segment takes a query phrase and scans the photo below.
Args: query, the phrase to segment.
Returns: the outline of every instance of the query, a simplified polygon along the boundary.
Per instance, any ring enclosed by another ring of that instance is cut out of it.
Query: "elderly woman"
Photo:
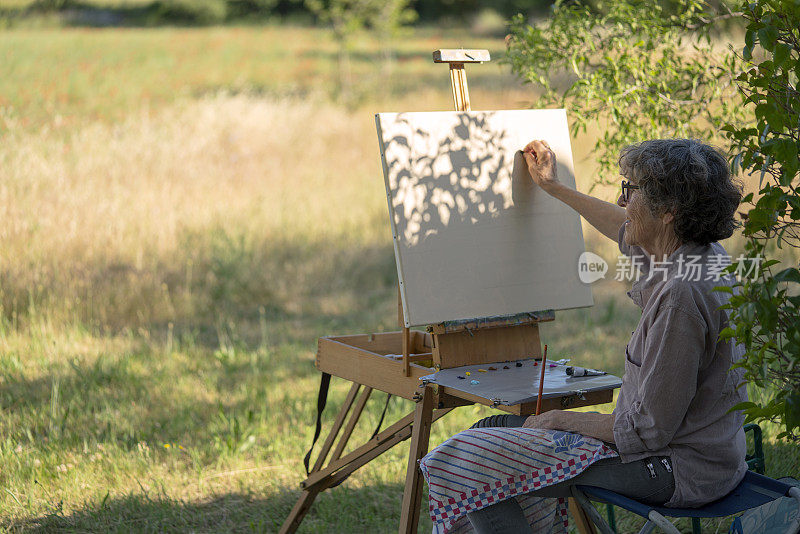
[[[699,506],[728,494],[741,480],[746,472],[743,415],[729,409],[747,398],[740,370],[731,370],[731,365],[742,356],[742,347],[717,338],[728,323],[726,312],[718,308],[727,302],[728,293],[711,291],[715,286],[732,284],[732,279],[720,272],[720,257],[729,258],[717,241],[731,236],[735,226],[733,217],[742,193],[732,180],[724,157],[714,149],[695,140],[650,140],[624,149],[619,159],[623,190],[615,205],[573,190],[557,181],[555,156],[544,141],[533,141],[523,150],[532,179],[549,194],[572,207],[604,235],[618,242],[620,250],[640,266],[642,273],[628,294],[642,310],[642,316],[625,350],[625,374],[613,415],[555,410],[525,419],[525,427],[569,431],[593,437],[613,445],[620,457],[598,461],[575,478],[537,491],[536,496],[569,497],[569,485],[582,484],[604,487],[646,503],[670,506]],[[530,532],[522,510],[513,498],[468,514],[475,532]]]

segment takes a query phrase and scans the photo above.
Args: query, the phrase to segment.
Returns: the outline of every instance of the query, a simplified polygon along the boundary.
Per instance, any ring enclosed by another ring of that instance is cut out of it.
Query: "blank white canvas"
[[[539,310],[583,307],[593,305],[591,289],[578,278],[578,258],[585,250],[579,217],[575,211],[547,194],[532,182],[519,151],[532,139],[545,139],[557,156],[559,180],[571,188],[576,187],[567,120],[565,110],[516,110],[512,111],[380,113],[376,117],[406,326],[432,324],[447,321],[509,315]]]

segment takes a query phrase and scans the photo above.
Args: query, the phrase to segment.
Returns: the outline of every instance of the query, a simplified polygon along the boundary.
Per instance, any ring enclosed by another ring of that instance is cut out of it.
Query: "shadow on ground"
[[[165,495],[134,494],[118,498],[110,498],[86,504],[82,509],[66,513],[57,509],[47,515],[18,522],[0,522],[1,526],[12,532],[95,532],[99,533],[164,532],[232,533],[277,532],[300,492],[285,491],[275,495],[265,496],[243,493],[228,493],[216,495],[200,502],[190,502],[173,499]],[[396,529],[403,489],[400,483],[388,485],[379,484],[358,488],[340,487],[319,496],[301,525],[299,532],[390,532]],[[386,508],[396,507],[396,514],[386,514]],[[342,524],[342,517],[348,518],[348,524]]]

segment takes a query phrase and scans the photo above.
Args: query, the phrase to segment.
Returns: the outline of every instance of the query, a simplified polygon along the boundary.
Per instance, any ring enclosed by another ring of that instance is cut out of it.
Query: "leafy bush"
[[[486,36],[501,37],[505,35],[507,30],[507,21],[500,13],[490,8],[484,8],[473,17],[470,28],[471,33],[476,36]]]
[[[518,14],[529,17],[534,14],[545,13],[549,7],[551,2],[547,0],[417,0],[410,5],[419,15],[422,20],[438,20],[447,19],[455,21],[464,22],[486,10],[491,10],[506,17],[511,17]]]
[[[703,11],[704,1],[680,0],[678,8],[668,12],[657,2],[611,2],[604,13],[598,14],[593,6],[570,2],[555,2],[553,16],[540,25],[529,25],[523,16],[513,18],[506,59],[516,74],[544,91],[538,106],[557,105],[569,109],[573,132],[585,131],[589,123],[608,124],[594,146],[602,173],[617,178],[617,156],[623,147],[646,138],[663,137],[694,137],[722,141],[721,126],[735,117],[739,107],[730,99],[736,95],[732,80],[736,58],[730,55],[723,56],[714,48],[710,26],[701,22],[713,15]]]
[[[197,25],[209,25],[223,22],[227,15],[227,5],[225,0],[157,0],[148,7],[151,23],[161,23],[166,22]]]
[[[677,0],[665,8],[661,3],[630,1],[605,3],[602,9],[574,2],[556,2],[551,19],[532,27],[520,16],[514,18],[507,59],[515,73],[544,90],[539,106],[557,104],[570,110],[574,131],[585,130],[588,123],[602,123],[604,130],[595,147],[602,173],[616,177],[617,156],[623,146],[652,137],[698,137],[711,142],[726,141],[733,154],[734,171],[760,174],[759,194],[744,197],[749,210],[743,220],[749,258],[767,257],[775,247],[800,247],[800,195],[798,191],[798,147],[800,143],[800,103],[798,81],[800,73],[800,4],[762,0],[743,5],[739,13],[720,3],[718,8],[697,0]],[[737,365],[746,369],[746,378],[764,394],[754,401],[741,406],[750,421],[773,420],[782,426],[780,437],[800,440],[800,272],[795,266],[772,272],[778,261],[768,259],[761,264],[756,277],[743,280],[728,306],[732,326],[721,333],[723,339],[734,338],[746,347],[745,358]],[[742,54],[714,46],[712,35],[729,21],[747,26]]]
[[[32,10],[49,11],[55,11],[64,9],[70,6],[71,3],[70,0],[36,0],[31,6]]]
[[[277,6],[278,0],[226,0],[228,19],[233,19],[247,17],[263,17],[272,14]]]
[[[733,160],[735,169],[760,175],[760,189],[757,196],[748,194],[744,201],[749,207],[744,224],[744,232],[748,239],[746,248],[749,258],[761,258],[769,255],[772,247],[800,247],[800,196],[798,189],[800,130],[800,94],[798,84],[800,72],[800,42],[797,37],[800,24],[800,5],[787,2],[758,1],[744,6],[742,15],[747,24],[743,54],[748,67],[735,79],[744,97],[744,104],[756,120],[752,124],[725,126],[736,155]],[[784,428],[781,436],[800,441],[800,285],[800,272],[796,266],[773,272],[778,261],[768,260],[759,268],[757,278],[740,283],[741,293],[731,297],[729,306],[733,327],[724,332],[724,338],[734,338],[746,346],[745,358],[738,366],[745,368],[748,381],[772,393],[765,400],[744,405],[749,420],[772,420],[781,422]]]

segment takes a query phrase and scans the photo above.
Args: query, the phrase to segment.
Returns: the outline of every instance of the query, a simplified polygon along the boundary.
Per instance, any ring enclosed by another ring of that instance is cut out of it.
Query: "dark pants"
[[[596,462],[572,479],[532,492],[531,495],[543,497],[570,497],[570,486],[578,484],[604,488],[645,503],[659,505],[663,504],[671,498],[675,487],[671,464],[668,457],[654,457],[628,463],[622,463],[619,457],[604,459]],[[530,532],[530,528],[523,512],[516,499],[511,498],[468,514],[469,519],[476,534],[506,534]],[[486,418],[473,425],[473,428],[479,427],[504,426],[519,427],[524,423],[525,417],[509,415],[500,415]]]

